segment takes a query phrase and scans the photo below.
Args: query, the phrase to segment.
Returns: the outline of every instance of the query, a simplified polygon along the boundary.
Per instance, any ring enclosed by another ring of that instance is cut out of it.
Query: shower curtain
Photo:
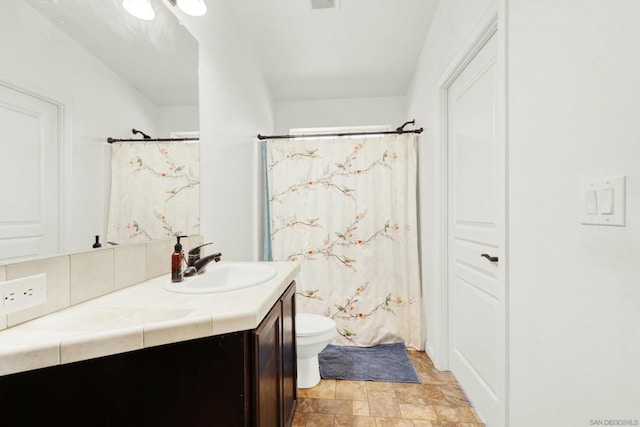
[[[264,142],[267,214],[265,250],[274,261],[301,261],[301,273],[297,280],[297,311],[323,314],[336,320],[338,333],[335,344],[363,346],[404,341],[407,346],[421,349],[421,298],[418,251],[416,184],[417,180],[417,135],[404,134],[367,138],[337,138],[274,140]]]
[[[177,235],[188,235],[199,234],[199,143],[173,143],[149,142],[147,143],[116,143],[112,145],[110,204],[107,229],[107,241],[119,244],[165,238]]]

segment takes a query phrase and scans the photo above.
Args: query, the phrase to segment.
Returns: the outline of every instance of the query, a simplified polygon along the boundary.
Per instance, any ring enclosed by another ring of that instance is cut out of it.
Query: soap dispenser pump
[[[182,245],[179,240],[188,236],[176,236],[177,242],[174,248],[174,252],[172,255],[171,260],[172,282],[181,282],[183,279],[183,265],[184,255]]]

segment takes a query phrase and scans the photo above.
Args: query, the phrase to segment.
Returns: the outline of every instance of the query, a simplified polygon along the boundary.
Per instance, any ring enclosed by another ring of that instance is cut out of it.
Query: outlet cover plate
[[[0,282],[0,315],[9,314],[46,303],[46,274],[39,274],[37,275],[6,281]]]

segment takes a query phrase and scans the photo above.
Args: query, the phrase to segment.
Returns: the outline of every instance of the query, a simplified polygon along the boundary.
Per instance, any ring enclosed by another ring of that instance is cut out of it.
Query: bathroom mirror
[[[110,146],[106,138],[134,138],[131,128],[137,128],[154,137],[168,138],[174,133],[198,132],[198,43],[174,15],[169,1],[151,0],[156,16],[152,21],[143,21],[128,14],[122,6],[122,0],[1,0],[0,9],[0,107],[9,98],[11,107],[0,111],[3,129],[9,128],[9,136],[0,145],[0,158],[5,158],[5,171],[0,177],[15,182],[15,188],[0,195],[17,206],[0,216],[0,242],[0,264],[25,258],[91,250],[95,235],[101,235],[104,248],[110,184]],[[44,117],[50,109],[51,117],[46,126],[55,142],[50,149],[36,136],[43,132],[41,128],[31,134],[17,124],[15,111],[28,111],[27,119]],[[7,230],[17,224],[27,225],[22,237],[11,236]],[[33,237],[39,233],[57,236],[53,243],[45,243]],[[33,136],[33,146],[7,142]],[[41,206],[56,201],[51,213],[42,212]],[[14,107],[14,97],[17,104],[24,101],[28,107]],[[32,108],[31,101],[42,104]]]

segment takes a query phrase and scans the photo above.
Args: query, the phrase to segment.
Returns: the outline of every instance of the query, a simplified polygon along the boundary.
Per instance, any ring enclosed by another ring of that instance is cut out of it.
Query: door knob
[[[498,262],[499,260],[500,259],[496,256],[489,256],[491,255],[484,253],[486,254],[481,254],[481,257],[483,257],[490,261],[491,262]]]

